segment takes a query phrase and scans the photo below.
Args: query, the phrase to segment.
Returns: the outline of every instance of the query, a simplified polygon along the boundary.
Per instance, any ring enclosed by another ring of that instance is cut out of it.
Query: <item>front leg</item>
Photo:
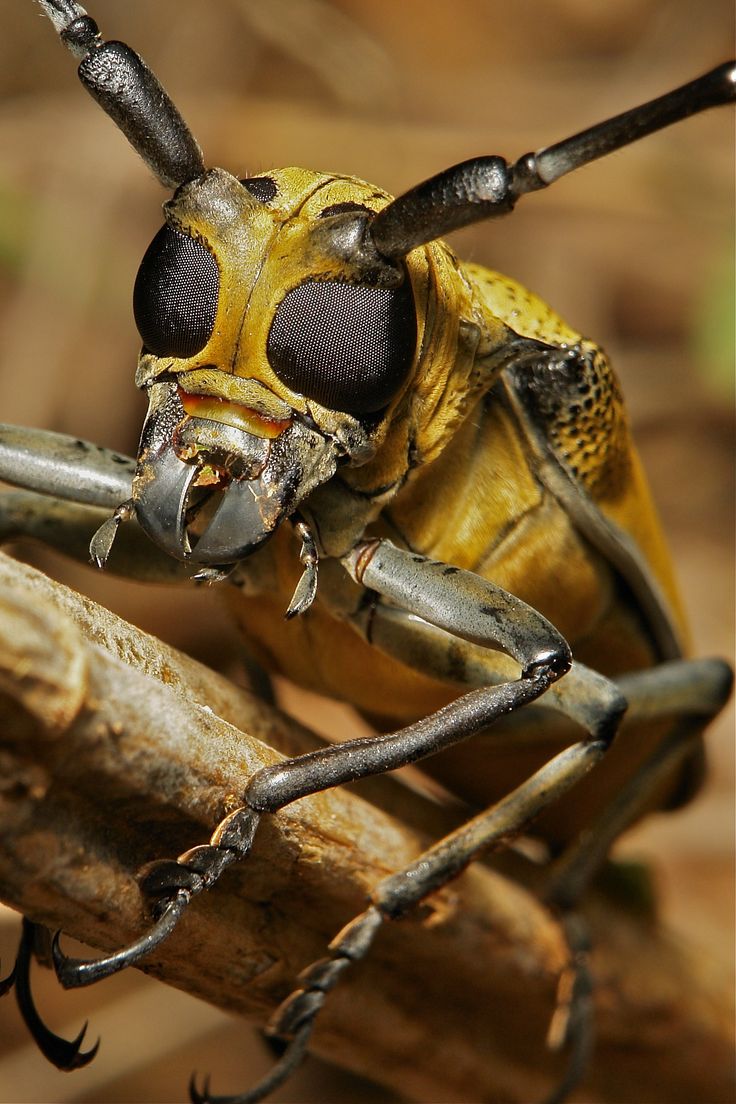
[[[434,714],[399,731],[329,746],[257,771],[246,788],[242,805],[218,826],[208,844],[190,850],[176,860],[154,863],[144,874],[140,885],[159,917],[155,927],[134,944],[112,956],[88,963],[65,960],[57,949],[57,968],[64,985],[84,985],[140,960],[166,937],[194,896],[213,885],[228,866],[249,853],[261,816],[278,810],[304,796],[417,761],[467,737],[539,697],[568,670],[572,659],[566,642],[544,618],[515,597],[472,574],[403,553],[385,541],[359,546],[344,562],[370,585],[384,590],[390,586],[379,579],[381,564],[398,557],[395,574],[401,577],[402,601],[409,612],[430,616],[465,638],[510,652],[521,667],[520,678],[469,692]],[[516,830],[544,804],[590,768],[608,744],[612,729],[578,745],[556,763],[554,785],[525,802]],[[427,607],[436,604],[434,613]]]
[[[342,561],[355,581],[457,640],[490,648],[502,648],[521,668],[520,677],[473,690],[423,720],[396,732],[337,745],[260,770],[245,790],[250,806],[270,813],[307,794],[363,776],[415,762],[477,732],[502,717],[536,700],[570,668],[571,656],[565,641],[543,617],[507,592],[469,572],[398,549],[388,541],[368,541],[359,545]],[[283,1057],[265,1079],[248,1093],[232,1097],[214,1097],[195,1089],[193,1099],[200,1104],[255,1104],[288,1078],[305,1053],[317,1015],[328,994],[352,962],[364,958],[385,918],[399,918],[457,875],[482,852],[511,840],[547,805],[561,796],[603,756],[614,735],[626,703],[607,679],[579,670],[572,694],[558,699],[558,705],[590,729],[587,737],[557,755],[509,795],[450,834],[374,888],[369,906],[330,943],[330,957],[317,962],[300,976],[300,989],[275,1014],[272,1030],[291,1041]],[[579,1031],[571,1077],[576,1080],[584,1062],[588,1035]],[[368,622],[383,627],[380,604],[367,613]],[[575,1009],[581,1004],[581,983],[576,978]],[[602,685],[606,691],[601,702],[595,698]]]
[[[0,424],[0,480],[24,490],[0,494],[0,544],[24,537],[39,541],[81,563],[89,563],[95,559],[91,547],[96,535],[104,530],[117,510],[131,498],[136,462],[131,458],[79,439],[45,430]],[[108,566],[114,574],[142,581],[172,583],[192,579],[197,567],[176,561],[156,548],[136,523],[121,525]]]
[[[131,496],[132,483],[135,472],[135,461],[131,458],[82,440],[50,431],[4,424],[0,424],[0,480],[52,497],[112,510]]]

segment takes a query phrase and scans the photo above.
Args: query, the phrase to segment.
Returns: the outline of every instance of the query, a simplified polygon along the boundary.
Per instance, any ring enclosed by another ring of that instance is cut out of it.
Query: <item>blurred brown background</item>
[[[205,5],[191,0],[97,0],[89,5],[107,37],[122,37],[140,51],[168,88],[203,146],[207,161],[243,174],[290,163],[354,173],[396,193],[452,163],[482,152],[516,157],[679,84],[728,56],[734,48],[731,0],[707,0],[696,9],[689,0],[518,0],[513,6],[497,0],[370,0],[223,0]],[[606,345],[617,365],[677,562],[699,654],[733,654],[733,119],[721,109],[649,139],[524,201],[511,219],[457,233],[453,242],[460,255],[506,272],[532,287],[574,324]],[[159,224],[162,193],[113,126],[79,88],[72,62],[30,0],[0,0],[0,419],[63,430],[133,453],[145,404],[132,385],[138,343],[130,311],[131,288],[140,258]],[[38,987],[54,1026],[71,1034],[87,1014],[104,1047],[89,1070],[67,1078],[48,1068],[29,1044],[10,999],[0,1005],[0,1101],[163,1101],[183,1098],[190,1069],[215,1071],[215,1090],[243,1088],[269,1060],[245,1050],[242,1024],[135,974],[73,996]],[[732,713],[714,725],[710,739],[714,769],[706,794],[686,813],[651,821],[626,839],[620,851],[654,859],[670,924],[732,978],[733,902]],[[237,645],[212,593],[167,591],[120,583],[34,552],[35,561],[133,621],[216,666],[237,669]],[[313,1064],[278,1100],[388,1100],[387,1095]],[[5,969],[12,959],[16,919],[0,915],[0,951]],[[307,716],[316,726],[344,725],[342,715],[328,711]],[[314,705],[289,697],[302,715]]]

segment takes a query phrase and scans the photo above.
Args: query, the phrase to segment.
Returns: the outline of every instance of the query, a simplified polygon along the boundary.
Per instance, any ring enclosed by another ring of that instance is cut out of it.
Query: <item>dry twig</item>
[[[312,747],[313,737],[257,699],[34,571],[2,556],[0,560],[0,759],[0,886],[3,900],[35,919],[107,950],[138,934],[145,923],[134,875],[141,864],[204,841],[255,770],[279,756]],[[556,924],[525,889],[477,863],[413,919],[385,927],[370,958],[330,998],[314,1036],[314,1049],[331,1060],[381,1081],[414,1099],[526,1101],[543,1096],[561,1063],[546,1054],[543,1041],[565,952]],[[414,856],[424,841],[420,832],[350,792],[340,791],[301,800],[261,825],[252,856],[194,904],[176,932],[144,967],[149,973],[260,1023],[291,989],[297,972],[319,956],[341,925],[361,910],[373,883]],[[693,960],[670,944],[652,923],[593,905],[600,1043],[585,1100],[727,1101],[732,1097],[732,1063],[728,1015],[717,989]],[[412,820],[438,831],[440,817],[412,798]],[[374,791],[385,803],[392,802],[396,784],[386,782]]]

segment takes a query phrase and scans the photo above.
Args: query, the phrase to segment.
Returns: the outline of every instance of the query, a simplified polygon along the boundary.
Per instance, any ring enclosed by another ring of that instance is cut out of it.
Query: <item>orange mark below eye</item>
[[[247,406],[228,400],[206,395],[194,394],[185,391],[179,386],[178,394],[185,412],[192,417],[202,418],[225,424],[262,438],[275,439],[291,425],[291,419],[272,419]]]

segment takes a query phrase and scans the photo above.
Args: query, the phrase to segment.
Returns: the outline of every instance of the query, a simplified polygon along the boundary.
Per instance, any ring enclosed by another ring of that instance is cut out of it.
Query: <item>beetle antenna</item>
[[[538,152],[525,154],[511,166],[500,156],[483,156],[460,163],[428,179],[397,198],[377,214],[369,226],[369,232],[375,246],[385,257],[394,259],[455,229],[510,212],[521,195],[544,188],[569,172],[660,129],[714,106],[725,105],[736,98],[736,62],[730,61],[715,68],[704,75],[666,94],[578,133]]]
[[[172,189],[203,174],[205,169],[201,150],[179,112],[155,76],[136,52],[123,42],[103,40],[97,25],[81,5],[71,0],[37,0],[54,26],[62,42],[79,61],[78,74],[82,84],[110,117],[164,186]]]

